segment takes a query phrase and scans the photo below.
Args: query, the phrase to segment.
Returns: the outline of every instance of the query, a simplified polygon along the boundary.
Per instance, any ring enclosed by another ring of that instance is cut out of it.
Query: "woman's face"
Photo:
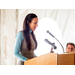
[[[31,22],[29,23],[29,27],[33,32],[35,30],[38,25],[38,18],[36,17],[37,18],[33,18]]]

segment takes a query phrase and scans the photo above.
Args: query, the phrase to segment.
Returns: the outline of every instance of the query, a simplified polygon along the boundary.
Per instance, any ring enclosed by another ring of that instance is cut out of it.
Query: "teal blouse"
[[[19,59],[23,61],[26,61],[28,58],[19,53],[20,51],[21,44],[24,39],[22,32],[18,32],[16,36],[14,37],[16,38],[14,50],[14,56]],[[31,28],[30,30],[30,34],[32,32]],[[35,55],[34,53],[35,57],[38,57]]]

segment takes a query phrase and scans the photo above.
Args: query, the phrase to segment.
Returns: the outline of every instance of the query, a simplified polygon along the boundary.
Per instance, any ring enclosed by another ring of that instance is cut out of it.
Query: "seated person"
[[[74,51],[75,47],[74,43],[67,43],[66,48],[66,53],[73,52],[75,52],[75,49]]]

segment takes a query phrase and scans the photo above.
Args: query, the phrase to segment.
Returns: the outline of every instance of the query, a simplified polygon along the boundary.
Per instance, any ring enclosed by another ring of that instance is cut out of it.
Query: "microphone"
[[[55,43],[51,43],[48,39],[45,39],[45,43],[46,42],[50,45],[54,47],[54,49],[57,49],[57,46],[56,48]]]
[[[54,37],[47,29],[47,33],[49,33],[54,39]]]
[[[47,30],[48,35],[49,34],[58,41],[61,46],[63,50],[64,53],[64,48],[61,43],[60,43],[58,39],[57,40],[55,36],[54,36]]]

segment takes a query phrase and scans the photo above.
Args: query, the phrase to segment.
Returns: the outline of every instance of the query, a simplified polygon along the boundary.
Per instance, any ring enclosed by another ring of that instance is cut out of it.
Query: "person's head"
[[[67,43],[66,47],[66,51],[69,52],[74,51],[75,46],[74,43]]]
[[[30,51],[31,50],[31,46],[30,35],[29,36],[30,32],[29,30],[31,29],[32,31],[32,33],[31,33],[36,45],[35,49],[37,47],[37,43],[34,37],[33,32],[36,28],[38,25],[38,18],[36,14],[31,13],[29,14],[25,17],[23,24],[23,27],[24,35],[26,39],[27,47]]]
[[[23,26],[23,30],[27,30],[32,29],[30,30],[34,31],[38,25],[38,18],[36,14],[31,13],[27,15],[24,20]]]

